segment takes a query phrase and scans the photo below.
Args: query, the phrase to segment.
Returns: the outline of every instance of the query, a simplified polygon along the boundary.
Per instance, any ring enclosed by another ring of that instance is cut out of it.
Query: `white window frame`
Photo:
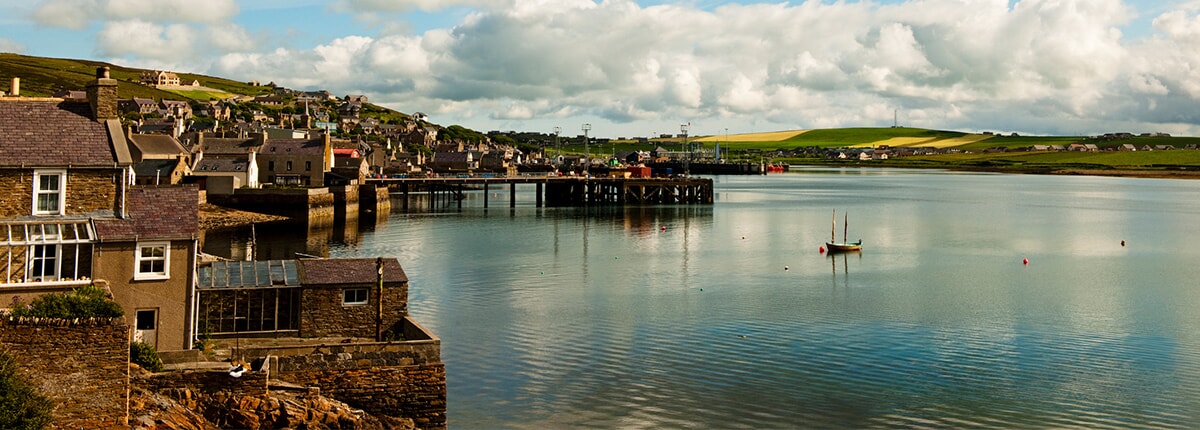
[[[40,244],[30,246],[27,251],[27,266],[26,279],[30,281],[43,282],[49,282],[58,281],[60,277],[62,260],[62,249],[61,245],[55,244]],[[54,255],[50,257],[45,257],[44,252],[42,257],[37,256],[37,249],[52,250]],[[42,268],[41,273],[36,273],[35,268],[40,260]],[[47,275],[47,261],[53,266]]]
[[[64,170],[35,170],[33,176],[32,211],[32,215],[65,215],[65,208],[67,172]],[[57,210],[39,210],[39,196],[57,193],[58,197],[57,206]],[[41,189],[41,179],[46,176],[57,176],[59,188],[56,190],[45,190]]]
[[[136,245],[134,259],[134,280],[164,280],[170,278],[170,253],[171,249],[170,242],[138,242]],[[142,262],[154,262],[157,261],[162,261],[162,272],[154,271],[142,271]],[[162,256],[143,256],[143,250],[149,248],[162,248]]]
[[[343,290],[343,306],[350,306],[365,305],[369,304],[370,300],[370,288],[348,288]],[[362,291],[363,300],[359,301],[347,301],[348,293],[353,291]]]

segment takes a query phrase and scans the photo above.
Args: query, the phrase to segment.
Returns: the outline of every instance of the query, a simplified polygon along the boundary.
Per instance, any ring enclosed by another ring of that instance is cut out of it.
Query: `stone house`
[[[175,73],[155,70],[153,71],[145,71],[141,73],[139,81],[142,85],[151,86],[164,86],[171,85],[178,86],[181,82],[180,78]]]
[[[235,189],[243,187],[258,188],[260,183],[259,164],[257,157],[266,140],[265,135],[258,133],[246,138],[212,138],[201,132],[196,138],[196,142],[192,149],[193,163],[191,167],[194,182],[200,184],[200,188],[216,194],[230,194]]]
[[[62,101],[58,99],[0,99],[0,173],[0,182],[8,192],[0,197],[0,274],[0,292],[28,301],[41,294],[59,292],[94,283],[108,288],[126,313],[126,319],[137,328],[137,338],[165,350],[186,350],[192,347],[189,317],[198,231],[198,191],[193,187],[153,188],[132,187],[134,159],[130,143],[118,120],[117,81],[109,77],[107,68],[99,68],[96,80],[87,86],[88,103]]]
[[[187,119],[193,117],[193,110],[190,104],[186,101],[174,100],[161,100],[160,105],[161,110],[166,112],[168,116],[181,119]]]
[[[333,168],[330,173],[341,179],[345,183],[352,183],[349,181],[358,181],[355,183],[362,183],[369,174],[371,168],[366,158],[355,156],[339,156],[335,155]]]
[[[185,176],[191,175],[190,152],[176,139],[170,135],[152,134],[133,134],[127,132],[127,139],[130,143],[131,155],[134,162],[134,183],[141,185],[181,184]]]
[[[198,269],[198,332],[216,338],[268,334],[286,337],[343,337],[376,338],[377,318],[382,316],[382,331],[392,330],[408,316],[408,278],[396,259],[306,259],[214,262]],[[383,293],[383,305],[378,302],[380,289]],[[378,264],[383,263],[381,284]]]
[[[258,161],[261,168],[259,172],[259,183],[281,186],[310,187],[325,187],[325,174],[332,169],[333,155],[329,134],[324,133],[313,139],[266,139],[258,156]]]
[[[465,151],[463,152],[436,152],[430,161],[427,166],[431,171],[440,173],[459,172],[465,172],[472,171],[479,168],[479,162],[480,154],[473,151]]]
[[[119,106],[122,112],[129,112],[143,114],[150,114],[158,112],[159,106],[153,99],[147,98],[139,98],[135,97],[128,100],[122,100],[119,102]]]

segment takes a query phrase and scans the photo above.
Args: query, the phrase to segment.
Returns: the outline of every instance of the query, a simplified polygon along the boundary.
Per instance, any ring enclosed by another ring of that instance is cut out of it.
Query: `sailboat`
[[[848,213],[845,217],[844,224],[843,241],[840,243],[836,242],[835,229],[836,231],[836,210],[834,210],[832,221],[831,236],[831,240],[825,244],[829,253],[835,253],[861,251],[862,245],[862,241],[861,239],[854,243],[850,243],[846,241],[846,236],[848,229]]]

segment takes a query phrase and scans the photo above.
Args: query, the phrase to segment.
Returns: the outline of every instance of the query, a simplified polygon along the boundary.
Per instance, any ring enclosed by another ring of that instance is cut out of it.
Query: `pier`
[[[539,176],[511,176],[507,177],[446,177],[424,178],[367,178],[367,184],[386,185],[390,193],[399,194],[401,209],[409,210],[410,195],[427,192],[430,204],[443,207],[457,204],[459,208],[467,190],[483,190],[484,207],[488,207],[490,194],[493,187],[499,188],[508,187],[508,207],[516,207],[517,186],[533,186],[535,190],[535,206],[540,207],[556,207],[598,205],[660,205],[683,204],[713,204],[713,179],[692,177],[646,178],[607,177],[603,178]]]

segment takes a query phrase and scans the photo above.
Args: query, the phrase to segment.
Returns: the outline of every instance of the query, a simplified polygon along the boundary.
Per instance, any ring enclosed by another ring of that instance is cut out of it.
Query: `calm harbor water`
[[[411,281],[410,312],[441,338],[448,382],[449,422],[452,428],[758,428],[981,427],[1196,428],[1200,420],[1200,181],[986,174],[888,169],[801,169],[784,175],[716,177],[716,205],[651,208],[535,208],[532,194],[518,193],[518,208],[507,208],[507,186],[483,209],[481,192],[472,193],[461,209],[394,214],[384,223],[296,237],[294,232],[259,228],[259,242],[274,259],[298,251],[340,257],[397,257]],[[817,249],[830,236],[832,210],[849,216],[849,239],[865,241],[861,254],[823,256]],[[240,248],[211,238],[205,247]]]

